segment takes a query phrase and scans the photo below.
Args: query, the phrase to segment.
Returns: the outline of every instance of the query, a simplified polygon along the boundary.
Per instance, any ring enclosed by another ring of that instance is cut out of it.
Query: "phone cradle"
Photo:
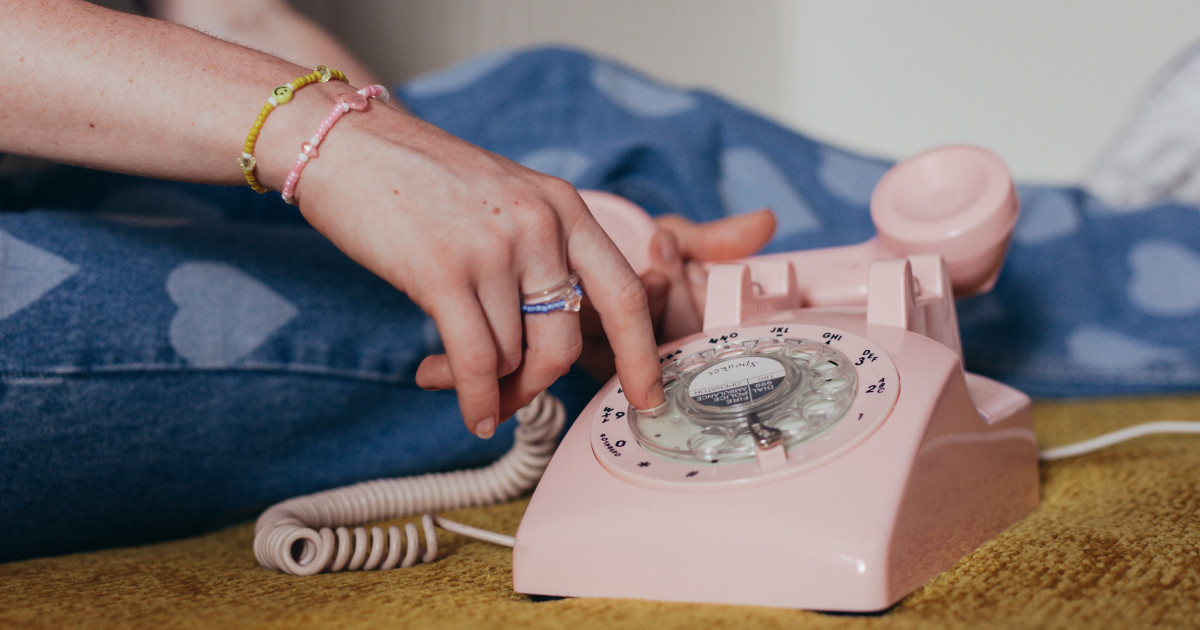
[[[837,611],[877,611],[887,608],[1031,511],[1038,503],[1036,448],[1028,396],[963,369],[953,295],[992,286],[1016,217],[1016,197],[1003,164],[989,153],[965,146],[924,153],[893,168],[876,189],[871,210],[881,237],[865,244],[826,251],[763,256],[710,268],[704,331],[660,347],[668,402],[648,413],[630,408],[615,379],[606,385],[569,430],[536,490],[517,533],[513,559],[514,589],[521,593],[763,605]],[[909,221],[915,234],[927,239],[932,221],[946,228],[928,244],[899,241],[894,220]],[[635,210],[609,198],[592,196],[588,205],[636,222]],[[963,254],[949,265],[930,249],[939,246]]]

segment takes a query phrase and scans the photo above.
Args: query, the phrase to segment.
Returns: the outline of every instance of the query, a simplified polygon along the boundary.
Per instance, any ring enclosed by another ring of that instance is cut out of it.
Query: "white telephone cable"
[[[1039,461],[1052,461],[1074,457],[1099,450],[1116,444],[1125,441],[1148,435],[1159,434],[1185,433],[1200,434],[1200,422],[1192,421],[1156,421],[1131,426],[1069,445],[1044,449],[1038,452]]]
[[[434,560],[438,552],[435,525],[456,533],[505,546],[514,546],[512,537],[468,526],[433,515],[427,512],[485,505],[512,499],[533,487],[547,467],[566,419],[562,403],[546,392],[518,412],[513,448],[496,462],[485,468],[366,482],[291,499],[268,508],[257,520],[254,547],[260,565],[295,575],[311,575],[324,571],[391,569]],[[1074,444],[1038,451],[1041,462],[1075,457],[1146,435],[1166,433],[1200,433],[1200,421],[1159,421],[1129,427]],[[421,522],[426,544],[422,555],[417,526],[407,523],[403,532],[394,525],[385,533],[381,528],[345,527],[373,521],[410,516],[424,512]]]
[[[488,505],[515,498],[534,486],[548,464],[566,420],[562,403],[545,392],[517,413],[514,446],[500,459],[484,468],[371,481],[286,500],[269,508],[257,519],[254,544],[255,556],[262,566],[296,575],[311,575],[324,571],[388,569],[432,561],[437,555],[436,523],[451,531],[511,546],[513,538],[476,529],[432,516],[427,512]],[[386,533],[380,528],[346,527],[384,519],[405,517],[426,512],[422,522],[427,549],[421,555],[417,527],[409,522],[403,531],[392,525]]]

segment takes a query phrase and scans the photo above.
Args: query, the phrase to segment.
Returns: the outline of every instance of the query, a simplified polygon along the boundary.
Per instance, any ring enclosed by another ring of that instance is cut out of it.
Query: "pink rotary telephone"
[[[975,147],[957,146],[928,151],[897,165],[879,182],[870,206],[879,237],[855,246],[763,256],[710,267],[703,331],[660,347],[668,401],[656,410],[640,411],[630,408],[615,379],[605,386],[570,429],[535,491],[515,539],[513,563],[515,591],[536,595],[609,597],[761,605],[844,611],[884,610],[1031,511],[1039,503],[1037,456],[1028,396],[964,369],[953,298],[991,289],[999,272],[1019,208],[1008,170],[995,155]],[[584,193],[587,203],[635,266],[645,267],[652,222],[640,209],[610,194]]]

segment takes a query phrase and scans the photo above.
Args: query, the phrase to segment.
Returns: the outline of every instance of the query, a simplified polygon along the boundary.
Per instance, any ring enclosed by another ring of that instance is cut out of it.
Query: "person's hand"
[[[301,179],[295,192],[304,216],[348,255],[404,292],[434,318],[447,354],[427,357],[417,370],[417,384],[427,389],[455,387],[466,425],[477,435],[488,438],[497,425],[568,371],[583,347],[578,314],[565,312],[522,315],[521,296],[554,286],[575,272],[612,345],[616,368],[631,404],[645,409],[662,403],[664,397],[645,288],[568,183],[526,168],[457,139],[426,123],[383,107],[345,117],[327,139]]]
[[[654,219],[658,229],[650,241],[651,267],[640,276],[647,292],[649,308],[659,344],[701,331],[707,282],[706,264],[743,258],[755,254],[771,239],[776,227],[776,219],[771,211],[764,209],[707,223],[697,223],[677,215],[667,215]],[[611,376],[614,368],[613,357],[602,327],[594,313],[586,309],[581,313],[584,338],[584,351],[579,362],[589,373],[602,380]]]

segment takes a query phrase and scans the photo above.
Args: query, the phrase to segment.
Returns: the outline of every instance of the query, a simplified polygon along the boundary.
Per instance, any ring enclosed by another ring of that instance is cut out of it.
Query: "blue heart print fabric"
[[[422,392],[412,381],[420,358],[441,348],[437,327],[403,295],[351,262],[274,195],[259,196],[244,188],[180,184],[67,167],[13,168],[11,155],[0,164],[0,512],[19,515],[0,544],[0,560],[177,536],[252,517],[266,505],[293,496],[368,479],[485,465],[511,445],[511,421],[489,442],[471,438],[463,427],[452,392]],[[618,193],[654,214],[677,213],[701,222],[769,206],[777,212],[780,227],[767,252],[858,243],[874,235],[867,208],[872,190],[890,163],[838,149],[777,125],[713,94],[670,87],[610,61],[560,48],[484,56],[400,86],[396,92],[415,114],[475,144],[584,187]],[[1200,211],[1182,203],[1112,208],[1074,187],[1018,186],[1023,207],[1006,267],[994,292],[959,302],[967,367],[1038,396],[1062,397],[1196,391],[1200,385]],[[576,414],[599,385],[575,371],[553,388]]]
[[[767,206],[776,211],[780,229],[766,251],[775,252],[861,242],[874,233],[868,212],[871,191],[891,164],[830,146],[779,126],[714,95],[670,87],[609,61],[563,50],[497,53],[409,83],[400,93],[416,114],[462,137],[537,169],[569,180],[579,188],[597,188],[625,196],[653,214],[675,213],[706,221]],[[1016,227],[1007,264],[995,291],[959,303],[967,368],[1011,384],[1035,396],[1066,397],[1196,390],[1200,383],[1200,212],[1193,206],[1166,204],[1127,208],[1110,207],[1077,188],[1018,185],[1023,212]]]

